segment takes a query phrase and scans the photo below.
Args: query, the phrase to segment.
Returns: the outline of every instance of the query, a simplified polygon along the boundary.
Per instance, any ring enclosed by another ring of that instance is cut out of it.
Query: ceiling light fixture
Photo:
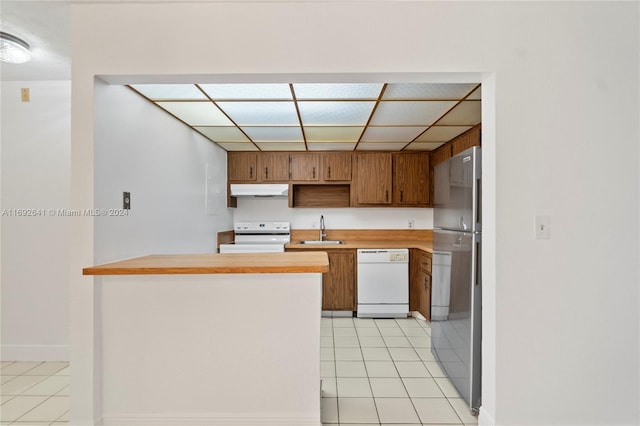
[[[24,63],[30,60],[31,56],[28,43],[19,38],[7,33],[0,32],[0,60],[3,62],[13,63],[17,64]]]

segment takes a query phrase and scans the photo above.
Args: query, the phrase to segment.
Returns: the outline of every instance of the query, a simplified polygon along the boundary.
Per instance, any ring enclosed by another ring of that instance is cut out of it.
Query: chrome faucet
[[[328,235],[324,232],[325,230],[325,226],[324,217],[325,216],[321,215],[320,220],[320,228],[319,241],[323,241],[323,238],[327,236]]]

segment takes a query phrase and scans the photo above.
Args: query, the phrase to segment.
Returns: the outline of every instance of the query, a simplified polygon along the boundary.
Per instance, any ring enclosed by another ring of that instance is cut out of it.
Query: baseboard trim
[[[156,416],[124,415],[120,416],[110,415],[105,416],[97,423],[103,426],[202,426],[206,425],[211,426],[323,426],[319,418],[301,417],[277,417],[266,415],[257,415],[249,417],[244,413],[239,413],[235,415],[231,413],[220,415],[178,415]]]
[[[487,413],[487,410],[482,407],[480,407],[480,411],[478,417],[478,425],[481,426],[496,426],[496,422],[495,421],[491,415]]]
[[[1,349],[0,356],[1,359],[7,361],[69,361],[70,357],[69,352],[69,345],[21,345],[3,344]]]

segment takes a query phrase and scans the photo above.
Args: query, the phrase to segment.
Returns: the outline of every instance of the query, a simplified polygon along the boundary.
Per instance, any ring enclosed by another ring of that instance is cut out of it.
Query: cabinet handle
[[[316,174],[316,169],[314,166],[312,169],[312,176],[315,180]]]
[[[250,178],[253,178],[253,168],[254,167],[250,166]]]
[[[424,282],[424,290],[427,290],[427,278],[425,275]]]
[[[268,167],[265,167],[265,178],[268,179]]]
[[[404,201],[403,200],[403,192],[401,189],[400,194],[400,202]]]
[[[331,168],[332,167],[328,166],[328,178],[331,178]]]

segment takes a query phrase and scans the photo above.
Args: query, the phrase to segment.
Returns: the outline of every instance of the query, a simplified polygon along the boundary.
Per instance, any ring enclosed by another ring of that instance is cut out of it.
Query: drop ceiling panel
[[[258,151],[258,148],[252,143],[236,143],[218,142],[217,144],[227,151]]]
[[[309,126],[305,126],[304,130],[307,142],[357,142],[365,127],[337,127],[333,126],[329,127]]]
[[[467,97],[466,100],[481,100],[481,87],[479,87]]]
[[[362,143],[358,144],[356,150],[360,151],[371,150],[376,151],[374,150],[383,151],[398,151],[402,149],[406,144],[406,142],[372,142],[370,143]]]
[[[300,127],[242,127],[242,130],[255,142],[304,142],[303,136]]]
[[[196,102],[188,102],[157,102],[156,104],[191,126],[213,126],[217,125],[226,126],[232,126],[233,124],[213,103],[200,101]]]
[[[463,101],[457,105],[454,109],[440,120],[437,124],[442,125],[475,125],[481,122],[481,101]]]
[[[191,84],[143,84],[139,85],[131,85],[135,90],[152,100],[205,100],[208,98],[195,85]]]
[[[228,102],[218,102],[217,105],[237,124],[241,126],[253,126],[257,125],[274,126],[284,126],[299,125],[299,122],[294,102]]]
[[[370,123],[372,125],[431,125],[457,103],[453,101],[386,101],[380,102],[376,110]]]
[[[362,142],[404,142],[405,144],[412,141],[417,136],[427,128],[425,127],[415,127],[411,126],[409,127],[368,127],[361,139]]]
[[[271,142],[267,142],[263,143],[256,143],[262,151],[305,151],[306,149],[304,143],[293,143]]]
[[[388,84],[383,96],[382,100],[397,99],[445,100],[458,100],[464,98],[478,84],[447,84],[425,83],[411,83],[409,84]]]
[[[436,125],[431,127],[424,133],[417,138],[416,141],[425,142],[446,142],[452,139],[473,127],[471,126],[440,126]]]
[[[213,100],[235,100],[239,99],[264,100],[293,100],[290,88],[288,84],[204,84],[200,86],[205,93]]]
[[[373,101],[299,101],[298,105],[303,126],[314,126],[323,125],[330,126],[343,125],[364,126],[367,122],[375,104]]]
[[[404,149],[406,150],[429,151],[435,150],[436,149],[444,144],[446,142],[413,142]]]
[[[211,139],[215,142],[251,142],[237,127],[202,127],[198,126],[193,128],[205,135]]]
[[[364,99],[375,100],[378,98],[383,87],[383,84],[354,83],[350,84],[335,84],[328,83],[324,84],[293,84],[295,95],[298,100],[321,99]]]
[[[350,143],[344,142],[340,143],[326,142],[314,142],[312,143],[308,143],[307,146],[309,151],[353,151],[357,143]]]

